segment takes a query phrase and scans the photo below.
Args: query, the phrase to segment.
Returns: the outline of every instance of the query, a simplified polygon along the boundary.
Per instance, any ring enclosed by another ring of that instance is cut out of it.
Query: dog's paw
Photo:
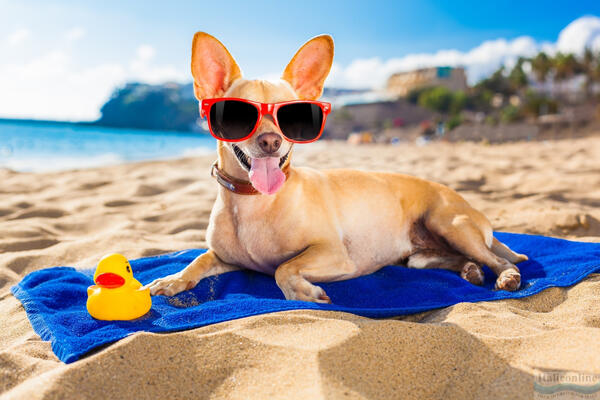
[[[160,295],[173,296],[183,291],[191,289],[198,283],[184,278],[178,273],[161,278],[157,279],[144,287],[150,288],[150,295]]]
[[[516,259],[515,263],[519,263],[520,262],[529,260],[528,256],[524,254],[517,254],[517,261]]]
[[[312,284],[303,278],[299,277],[293,277],[283,284],[278,284],[282,290],[287,300],[296,300],[320,303],[331,303],[331,300],[324,290],[320,287]]]
[[[467,262],[462,268],[460,276],[467,281],[475,285],[482,285],[484,281],[484,275],[482,270],[480,266],[472,262]]]
[[[496,281],[495,288],[499,290],[514,291],[520,288],[521,281],[521,277],[520,272],[516,270],[511,268],[504,271],[499,275]]]

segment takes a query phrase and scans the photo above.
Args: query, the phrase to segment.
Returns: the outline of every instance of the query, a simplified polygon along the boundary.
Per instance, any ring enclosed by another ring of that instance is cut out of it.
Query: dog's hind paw
[[[516,259],[515,263],[519,263],[520,262],[529,260],[528,256],[524,254],[517,254],[517,261]]]
[[[520,272],[514,269],[507,269],[501,273],[498,277],[496,281],[495,288],[498,290],[514,291],[520,288],[521,281],[521,277]]]
[[[484,275],[482,270],[480,266],[472,262],[467,262],[462,268],[460,276],[467,281],[475,285],[482,285],[484,282]]]

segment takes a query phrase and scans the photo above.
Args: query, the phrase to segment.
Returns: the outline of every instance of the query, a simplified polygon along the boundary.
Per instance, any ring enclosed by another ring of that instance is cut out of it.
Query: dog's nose
[[[257,138],[258,143],[261,149],[266,153],[274,153],[280,148],[282,140],[281,136],[275,133],[271,132],[260,134]]]

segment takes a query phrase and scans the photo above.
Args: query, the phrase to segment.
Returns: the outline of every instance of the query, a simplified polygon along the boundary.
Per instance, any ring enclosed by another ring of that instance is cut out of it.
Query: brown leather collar
[[[249,181],[241,180],[231,176],[226,173],[218,168],[218,161],[215,161],[211,168],[211,176],[215,178],[217,182],[230,191],[237,194],[244,195],[256,195],[261,193],[255,189]],[[284,173],[287,179],[289,175],[289,164],[290,163],[286,164],[282,170]]]

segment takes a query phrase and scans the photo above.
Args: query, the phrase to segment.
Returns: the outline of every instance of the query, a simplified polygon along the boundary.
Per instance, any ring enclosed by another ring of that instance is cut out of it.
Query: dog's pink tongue
[[[286,177],[279,167],[280,158],[276,157],[266,157],[264,158],[255,158],[251,159],[251,168],[249,175],[250,180],[255,189],[264,194],[274,194],[279,190],[285,181]]]

